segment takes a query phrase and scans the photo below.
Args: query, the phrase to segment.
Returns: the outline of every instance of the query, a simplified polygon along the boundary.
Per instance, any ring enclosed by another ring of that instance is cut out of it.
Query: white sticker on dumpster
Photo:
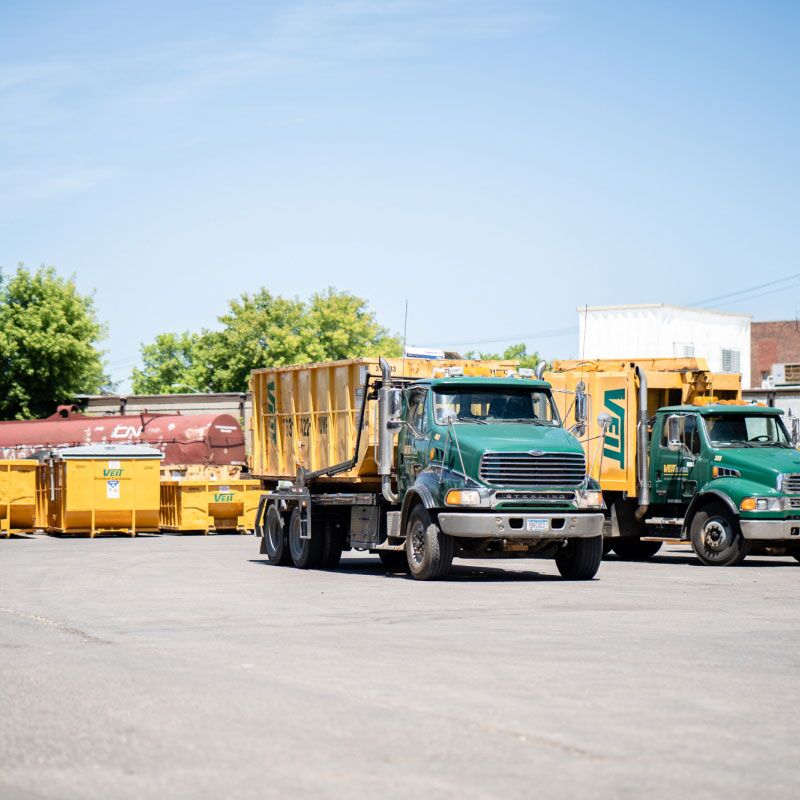
[[[107,488],[107,499],[120,499],[120,480],[106,480]]]
[[[120,461],[109,461],[108,464],[108,468],[111,469],[119,469],[120,467]]]

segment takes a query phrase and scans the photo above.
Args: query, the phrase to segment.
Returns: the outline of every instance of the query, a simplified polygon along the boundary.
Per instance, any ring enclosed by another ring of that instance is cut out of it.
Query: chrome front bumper
[[[796,519],[792,520],[757,520],[740,518],[740,524],[743,537],[748,540],[765,540],[780,541],[795,540],[800,542],[800,520]]]
[[[479,513],[445,512],[438,515],[439,524],[444,533],[461,538],[536,539],[589,538],[602,535],[604,520],[603,513],[539,513],[533,512],[499,513]],[[528,531],[528,520],[543,520],[547,520],[546,531]]]

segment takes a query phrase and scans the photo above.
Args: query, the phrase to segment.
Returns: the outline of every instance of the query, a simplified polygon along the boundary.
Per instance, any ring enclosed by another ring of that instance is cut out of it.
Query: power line
[[[786,290],[791,288],[800,287],[800,281],[798,284],[790,286],[782,286],[778,288],[739,298],[730,300],[716,305],[715,307],[726,306],[755,299],[774,294],[786,291]]]
[[[696,307],[701,306],[741,295],[746,295],[751,292],[757,291],[761,289],[779,284],[783,284],[796,279],[800,278],[800,272],[777,280],[775,280],[748,288],[724,294],[689,304],[689,307]],[[794,288],[786,286],[775,291],[781,291],[785,288]]]
[[[529,340],[540,338],[552,338],[574,334],[578,330],[577,326],[568,328],[547,330],[533,333],[508,336],[504,337],[485,340],[475,340],[456,342],[448,341],[445,345],[439,344],[427,344],[431,347],[481,345]]]

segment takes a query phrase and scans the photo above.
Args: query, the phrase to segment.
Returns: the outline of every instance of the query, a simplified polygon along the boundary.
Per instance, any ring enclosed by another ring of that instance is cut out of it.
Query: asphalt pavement
[[[751,557],[738,568],[702,568],[686,549],[673,545],[648,564],[604,561],[595,581],[563,582],[550,560],[459,561],[450,580],[426,584],[386,572],[376,557],[346,553],[339,571],[306,571],[268,566],[254,537],[212,536],[64,539],[39,536],[0,541],[0,798],[349,798],[796,798],[800,792],[800,564],[791,558]]]

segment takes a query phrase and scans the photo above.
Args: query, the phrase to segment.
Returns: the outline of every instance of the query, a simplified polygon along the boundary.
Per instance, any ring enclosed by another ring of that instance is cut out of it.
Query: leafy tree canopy
[[[521,368],[535,368],[541,359],[538,352],[528,353],[526,344],[522,343],[508,346],[502,354],[470,351],[464,354],[465,358],[470,359],[493,360],[514,360],[518,361]]]
[[[162,334],[151,344],[142,346],[143,368],[133,370],[132,387],[135,393],[166,393],[176,391],[246,391],[251,370],[255,368],[341,359],[380,354],[388,357],[401,355],[401,342],[376,322],[374,313],[368,310],[366,301],[351,294],[330,289],[313,295],[307,302],[273,295],[264,288],[230,301],[227,312],[219,317],[220,330],[204,330],[200,333]]]
[[[33,272],[20,263],[16,272],[8,276],[0,272],[0,419],[19,419],[47,416],[54,412],[56,404],[72,400],[76,394],[95,393],[106,387],[108,380],[103,367],[103,355],[97,345],[105,337],[105,328],[97,319],[93,298],[79,293],[73,279],[60,277],[53,267],[41,267]]]

